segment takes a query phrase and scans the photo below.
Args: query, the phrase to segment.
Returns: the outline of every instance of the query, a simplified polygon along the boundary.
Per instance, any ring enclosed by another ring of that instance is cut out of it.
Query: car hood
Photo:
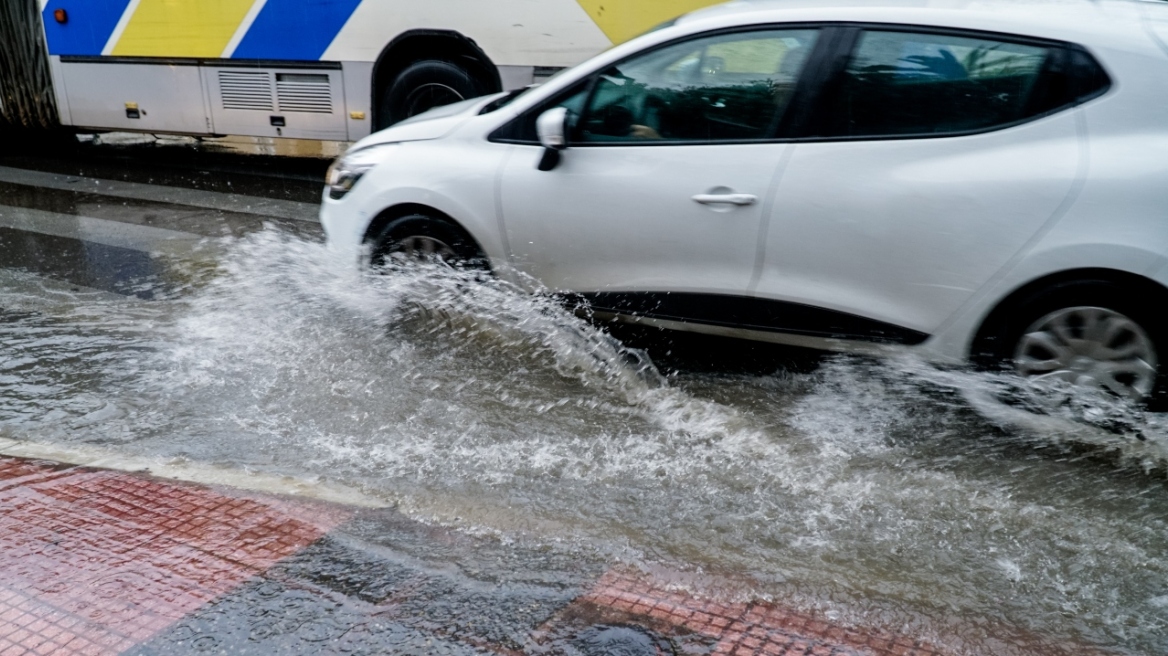
[[[435,108],[400,122],[388,128],[370,135],[357,142],[350,150],[354,150],[382,144],[430,140],[441,138],[470,118],[478,114],[481,108],[502,94],[496,94],[491,96],[475,98]]]

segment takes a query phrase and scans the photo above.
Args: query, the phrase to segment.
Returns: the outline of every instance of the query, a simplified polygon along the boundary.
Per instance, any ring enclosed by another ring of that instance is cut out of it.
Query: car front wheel
[[[423,262],[443,263],[458,268],[489,270],[488,260],[473,238],[458,226],[449,221],[420,213],[415,213],[391,219],[371,242],[370,263],[374,268]]]

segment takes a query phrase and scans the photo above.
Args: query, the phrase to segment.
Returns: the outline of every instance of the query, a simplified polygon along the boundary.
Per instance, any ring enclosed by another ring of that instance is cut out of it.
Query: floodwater
[[[688,573],[677,586],[724,582],[703,594],[780,600],[839,620],[913,631],[962,653],[1034,653],[1043,642],[1075,641],[1140,655],[1168,653],[1168,431],[1158,417],[1088,398],[1066,403],[1061,411],[1112,430],[1092,446],[1050,427],[1025,430],[1000,425],[974,410],[969,399],[999,395],[1015,385],[1003,377],[939,370],[908,360],[884,362],[832,357],[812,371],[739,372],[665,367],[541,297],[528,296],[499,282],[432,268],[374,276],[356,269],[352,254],[330,252],[318,239],[271,227],[202,243],[186,258],[170,258],[117,295],[43,285],[37,277],[7,268],[0,281],[0,437],[71,446],[86,445],[174,461],[209,463],[346,485],[389,501],[414,518],[515,540],[585,549],[609,560]]]

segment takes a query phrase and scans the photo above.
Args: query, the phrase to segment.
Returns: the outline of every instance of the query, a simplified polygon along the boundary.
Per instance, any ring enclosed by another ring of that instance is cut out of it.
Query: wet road
[[[0,157],[0,439],[270,475],[345,487],[395,507],[407,517],[578,557],[596,567],[618,564],[686,573],[670,583],[698,587],[703,575],[737,583],[699,592],[728,602],[769,598],[846,623],[912,631],[963,654],[1034,653],[1049,643],[1092,645],[1132,654],[1168,653],[1168,488],[1163,471],[1168,442],[1160,418],[1083,403],[1079,413],[1140,430],[1143,441],[1120,436],[1101,447],[1081,445],[1059,430],[1020,431],[995,425],[969,407],[969,391],[997,392],[1008,381],[919,365],[832,359],[819,365],[803,354],[718,341],[620,333],[649,358],[544,300],[442,271],[367,277],[346,256],[325,250],[313,216],[325,162],[207,153],[184,147],[83,147],[76,152]]]

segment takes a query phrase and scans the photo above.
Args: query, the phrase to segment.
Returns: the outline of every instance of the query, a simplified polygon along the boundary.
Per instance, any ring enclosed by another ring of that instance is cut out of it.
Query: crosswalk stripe
[[[189,253],[194,243],[203,240],[202,236],[179,231],[35,209],[0,206],[0,226],[22,231],[67,238],[150,253],[163,253],[178,255]]]
[[[97,194],[105,196],[189,206],[275,218],[318,223],[319,208],[316,204],[227,193],[131,182],[107,180],[0,166],[0,182],[25,185],[58,190]]]
[[[22,310],[45,312],[50,311],[55,307],[73,307],[80,301],[88,302],[127,303],[145,302],[137,297],[66,281],[55,279],[27,271],[0,268],[0,287],[3,291],[4,309],[17,311]]]
[[[240,467],[169,458],[130,455],[111,449],[88,445],[81,446],[39,443],[25,440],[0,437],[0,455],[40,460],[47,460],[81,466],[132,472],[145,472],[159,478],[218,486],[225,486],[265,493],[312,499],[358,507],[373,508],[391,507],[391,503],[387,500],[355,488],[296,476],[264,473]]]

